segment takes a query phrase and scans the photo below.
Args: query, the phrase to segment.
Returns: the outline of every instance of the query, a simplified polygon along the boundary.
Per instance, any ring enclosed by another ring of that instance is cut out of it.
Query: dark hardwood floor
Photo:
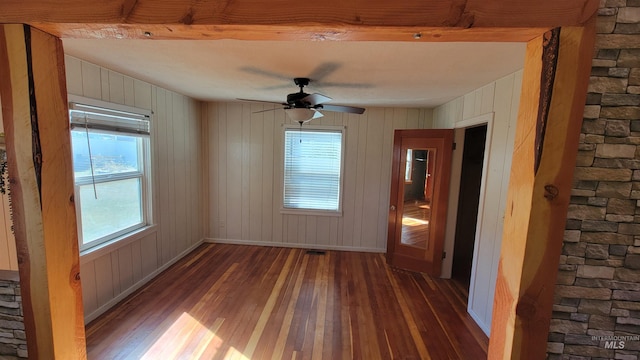
[[[206,244],[200,247],[108,312],[87,326],[87,349],[89,359],[294,359],[486,359],[488,339],[466,312],[466,294],[450,281],[394,269],[386,265],[383,254],[328,251],[323,255],[307,253],[302,249]]]

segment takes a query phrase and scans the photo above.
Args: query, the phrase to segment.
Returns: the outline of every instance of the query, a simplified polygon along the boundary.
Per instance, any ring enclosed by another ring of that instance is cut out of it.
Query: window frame
[[[104,129],[89,129],[89,133],[102,133],[112,135],[129,136],[138,138],[143,141],[137,141],[138,153],[138,170],[119,173],[109,175],[105,174],[95,175],[76,179],[74,170],[74,191],[77,226],[79,249],[81,253],[91,251],[120,241],[147,228],[153,226],[152,160],[151,151],[151,135],[152,111],[143,109],[69,94],[68,98],[69,106],[69,120],[71,124],[71,111],[74,104],[100,108],[110,111],[116,111],[140,115],[146,117],[149,122],[149,134],[137,134]],[[96,185],[119,181],[138,178],[140,182],[140,199],[141,221],[134,225],[124,228],[112,233],[84,243],[83,236],[80,190],[80,186],[92,185],[95,181]],[[70,126],[69,137],[73,131],[85,131],[83,127],[76,128]],[[72,146],[72,164],[75,159]]]
[[[413,153],[413,149],[407,149],[405,161],[405,184],[412,184],[413,182],[413,163],[414,159]]]
[[[297,215],[328,216],[333,216],[340,217],[343,213],[343,201],[344,185],[345,169],[346,137],[347,135],[346,126],[309,125],[299,126],[301,125],[289,125],[283,125],[281,145],[282,143],[281,166],[281,188],[280,213],[284,214]],[[286,162],[286,135],[287,131],[296,132],[300,131],[305,132],[328,132],[341,133],[340,162],[338,201],[338,210],[329,210],[302,208],[297,208],[285,207],[285,182]]]

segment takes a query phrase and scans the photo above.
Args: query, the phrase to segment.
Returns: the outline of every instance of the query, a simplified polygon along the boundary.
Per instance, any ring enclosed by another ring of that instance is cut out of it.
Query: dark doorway
[[[458,206],[452,274],[452,278],[460,283],[468,291],[470,280],[479,203],[487,128],[487,124],[465,129],[465,135]]]

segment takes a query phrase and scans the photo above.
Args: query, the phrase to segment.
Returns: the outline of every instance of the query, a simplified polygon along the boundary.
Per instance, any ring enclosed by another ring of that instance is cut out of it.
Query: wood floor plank
[[[331,253],[320,259],[320,267],[315,280],[319,283],[316,287],[317,292],[316,295],[317,303],[316,326],[313,332],[319,336],[314,336],[313,341],[313,348],[312,359],[322,359],[323,354],[324,342],[325,326],[327,306],[328,278],[328,264]]]
[[[301,269],[301,273],[298,272],[291,296],[286,309],[284,313],[284,317],[281,323],[273,353],[272,359],[282,359],[286,342],[289,336],[290,326],[293,318],[296,302],[299,296],[304,274],[304,271],[308,258],[304,258],[302,264]]]
[[[396,293],[396,296],[402,312],[402,316],[409,327],[410,336],[414,339],[414,343],[418,350],[421,359],[431,359],[430,353],[427,349],[423,338],[405,297],[396,279],[389,268],[385,269],[389,280]]]
[[[307,253],[304,249],[294,249],[216,244],[204,244],[86,327],[88,359],[397,359],[486,359],[488,339],[466,312],[464,291],[453,282],[390,268],[381,254],[328,251],[324,254]]]

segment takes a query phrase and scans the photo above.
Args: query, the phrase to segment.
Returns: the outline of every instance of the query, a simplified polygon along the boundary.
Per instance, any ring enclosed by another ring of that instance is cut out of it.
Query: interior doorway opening
[[[456,222],[453,262],[451,277],[459,286],[468,297],[471,275],[478,216],[485,150],[488,124],[465,128],[460,182]]]

